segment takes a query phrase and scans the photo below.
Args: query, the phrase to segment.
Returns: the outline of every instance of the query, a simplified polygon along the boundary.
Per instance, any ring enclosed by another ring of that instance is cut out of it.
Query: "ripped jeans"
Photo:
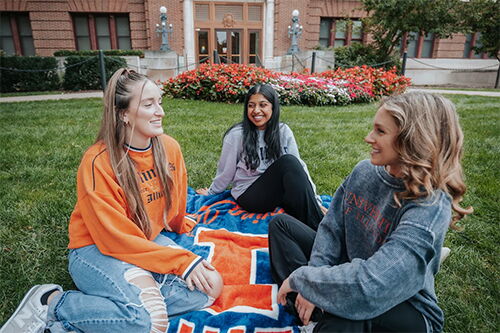
[[[53,333],[72,331],[79,332],[145,332],[158,333],[167,331],[169,318],[191,311],[198,310],[211,305],[215,301],[199,290],[190,291],[183,280],[178,275],[153,273],[103,254],[93,245],[84,247],[71,250],[69,256],[69,271],[78,290],[64,292],[54,297],[49,306],[48,313],[48,329]],[[176,245],[170,238],[161,234],[153,241],[161,245]]]

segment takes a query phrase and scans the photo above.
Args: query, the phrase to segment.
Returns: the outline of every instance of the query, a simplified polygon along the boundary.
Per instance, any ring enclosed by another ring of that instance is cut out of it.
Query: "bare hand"
[[[196,266],[186,279],[186,283],[191,292],[195,287],[201,291],[205,292],[207,294],[211,293],[211,291],[216,285],[215,281],[213,281],[212,275],[207,271],[215,271],[215,268],[209,263],[205,260],[204,260]]]
[[[202,195],[208,195],[208,188],[200,188],[196,190],[196,193]]]
[[[291,289],[289,282],[289,278],[288,278],[284,280],[278,292],[277,299],[278,303],[284,306],[286,305],[287,301],[286,302],[286,297],[289,292],[293,292],[294,290]]]
[[[325,206],[320,205],[320,208],[323,214],[326,215],[327,211],[328,213],[328,208],[324,207]]]
[[[297,296],[295,304],[300,319],[304,325],[308,325],[310,320],[311,315],[315,307],[316,306],[307,300],[299,293]]]

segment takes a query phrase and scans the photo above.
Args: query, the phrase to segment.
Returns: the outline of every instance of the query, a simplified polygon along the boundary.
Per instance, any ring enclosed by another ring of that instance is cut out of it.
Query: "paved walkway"
[[[0,103],[5,102],[39,101],[46,100],[59,100],[68,99],[91,98],[96,98],[94,97],[102,98],[103,94],[102,91],[93,91],[91,92],[63,93],[62,94],[46,95],[19,96],[11,97],[0,97]],[[424,91],[437,93],[444,94],[453,94],[476,95],[494,97],[500,97],[500,91],[496,92],[492,91],[479,91],[457,90],[435,89],[430,88],[426,88],[410,87],[409,90],[416,91]]]
[[[93,91],[91,92],[86,92],[64,93],[60,94],[38,95],[24,96],[4,97],[0,97],[0,102],[15,102],[32,101],[55,100],[75,99],[88,98],[96,98],[94,97],[103,98],[103,91]]]
[[[492,91],[480,91],[458,90],[438,89],[428,88],[410,87],[409,90],[414,91],[424,91],[442,94],[453,94],[474,95],[484,96],[495,97],[500,97],[500,89],[498,92]]]

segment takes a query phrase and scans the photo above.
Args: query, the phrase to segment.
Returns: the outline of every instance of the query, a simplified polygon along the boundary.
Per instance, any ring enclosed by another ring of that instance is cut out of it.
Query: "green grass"
[[[101,99],[6,103],[0,105],[0,323],[5,322],[31,285],[39,283],[59,283],[66,289],[74,288],[66,267],[67,224],[75,202],[75,175],[82,153],[93,141],[99,125],[101,109]],[[464,165],[469,190],[464,205],[473,205],[476,212],[461,223],[465,231],[448,233],[446,243],[453,250],[437,277],[436,290],[446,316],[445,332],[500,332],[499,244],[500,196],[500,116],[497,98],[451,95],[450,99],[457,104],[466,138]],[[362,140],[370,128],[376,104],[342,107],[284,107],[281,119],[290,125],[294,132],[302,155],[321,194],[331,194],[358,161],[368,157],[369,148]],[[166,114],[164,125],[166,132],[176,138],[182,146],[192,187],[208,186],[214,174],[221,147],[222,134],[232,124],[240,120],[243,106],[167,99],[164,103]]]

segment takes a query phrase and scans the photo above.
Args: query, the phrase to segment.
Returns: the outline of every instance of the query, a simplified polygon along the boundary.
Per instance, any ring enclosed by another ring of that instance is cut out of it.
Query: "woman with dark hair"
[[[217,173],[210,187],[196,190],[198,194],[209,195],[220,193],[232,184],[231,193],[241,207],[250,212],[262,213],[272,211],[278,206],[284,208],[286,212],[316,230],[319,223],[324,215],[321,200],[315,193],[315,186],[311,179],[305,163],[301,160],[294,136],[290,128],[286,124],[279,122],[280,112],[280,106],[277,94],[270,85],[256,85],[249,90],[245,98],[242,122],[234,125],[226,132],[224,136],[221,156],[218,164]]]

